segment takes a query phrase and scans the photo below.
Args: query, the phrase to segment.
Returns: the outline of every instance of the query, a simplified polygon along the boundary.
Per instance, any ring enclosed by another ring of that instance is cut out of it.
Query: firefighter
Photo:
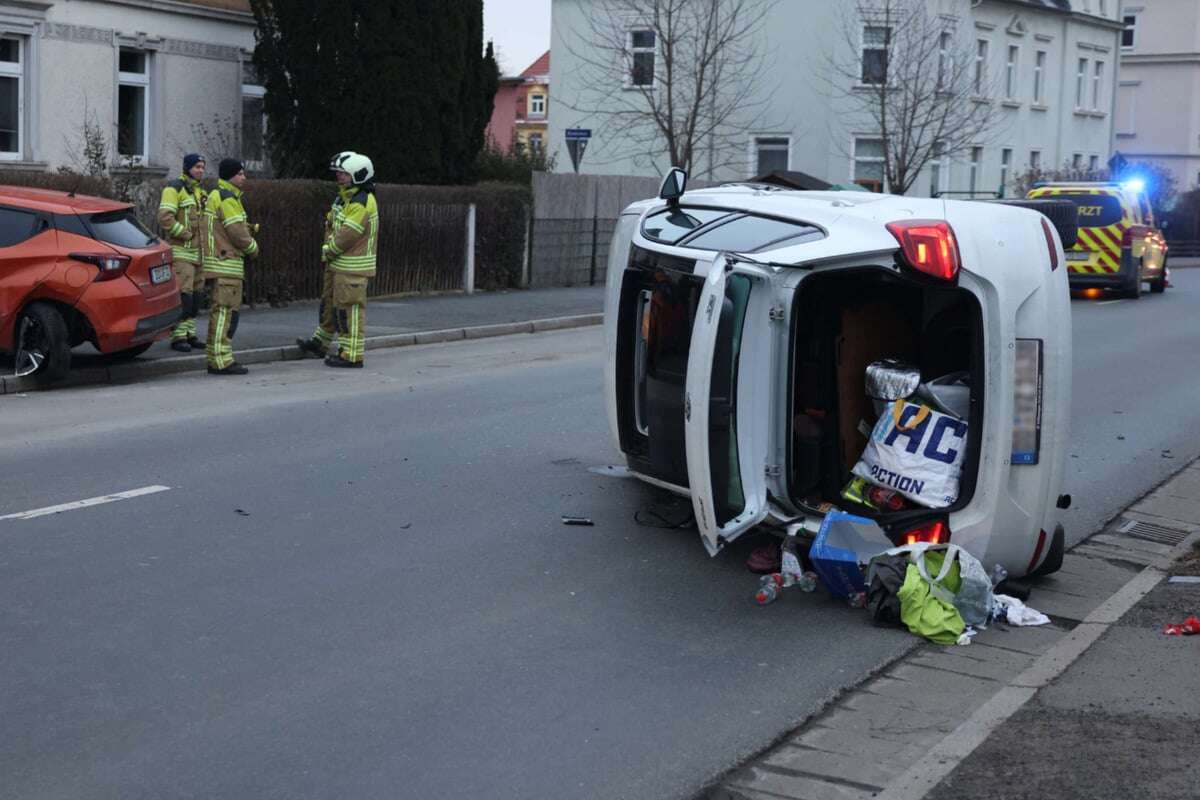
[[[326,251],[323,245],[321,258],[323,268],[321,297],[318,313],[318,324],[312,336],[307,339],[296,339],[297,344],[303,354],[315,358],[325,358],[336,334],[334,315],[333,295],[334,273],[326,256]],[[325,214],[322,244],[329,241],[332,233],[334,221],[344,210],[344,199],[339,187],[339,191],[333,200],[330,210]],[[351,151],[344,151],[334,156],[330,164],[330,169],[336,171],[342,160],[349,156],[356,155]]]
[[[379,220],[375,192],[373,164],[367,156],[356,153],[341,153],[331,166],[339,185],[340,204],[335,206],[330,233],[323,247],[323,257],[332,273],[332,295],[334,326],[338,341],[338,353],[327,355],[325,362],[328,367],[362,368],[365,351],[365,309],[368,280],[375,275]]]
[[[258,253],[258,245],[253,235],[258,226],[251,226],[244,203],[242,188],[246,178],[242,163],[235,159],[223,159],[218,167],[220,180],[216,190],[210,194],[206,206],[209,246],[206,254],[205,271],[210,299],[210,312],[206,353],[209,373],[221,375],[245,375],[248,368],[236,362],[233,355],[232,340],[237,328],[243,290],[245,258],[255,258]]]
[[[205,174],[206,164],[204,157],[196,152],[184,155],[181,175],[163,188],[158,213],[158,222],[172,250],[174,265],[181,296],[181,320],[171,334],[171,348],[180,352],[188,352],[205,346],[197,337],[196,319],[200,298],[196,287],[203,274],[202,249],[204,226],[204,194],[200,182]]]

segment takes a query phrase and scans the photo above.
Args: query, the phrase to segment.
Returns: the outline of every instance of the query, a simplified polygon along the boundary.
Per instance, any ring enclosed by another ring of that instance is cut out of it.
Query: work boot
[[[307,357],[322,358],[327,355],[327,348],[318,340],[314,338],[304,339],[297,338],[296,342],[303,355]]]
[[[235,362],[224,368],[219,369],[209,366],[207,370],[209,374],[218,375],[247,375],[249,370],[244,366]]]
[[[189,336],[186,341],[189,346],[194,350],[204,350],[206,347],[206,343],[195,336]]]
[[[181,340],[172,340],[170,345],[172,350],[185,353],[192,351],[193,347],[188,341],[180,339]]]
[[[326,357],[324,362],[326,366],[330,367],[347,368],[363,368],[363,362],[355,362],[344,359],[339,354]]]

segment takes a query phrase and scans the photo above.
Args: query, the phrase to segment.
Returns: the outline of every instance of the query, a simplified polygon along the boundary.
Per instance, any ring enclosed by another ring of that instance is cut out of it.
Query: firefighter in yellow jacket
[[[344,198],[339,190],[325,215],[321,259],[323,265],[322,288],[318,312],[318,325],[310,338],[299,338],[295,341],[303,354],[315,358],[325,358],[336,336],[336,326],[334,314],[333,293],[334,273],[327,260],[324,245],[331,239],[334,223],[344,212]],[[355,154],[351,151],[344,151],[334,156],[330,164],[330,169],[336,171],[338,166],[345,157]]]
[[[258,245],[252,233],[258,226],[252,226],[248,218],[241,189],[246,179],[242,163],[235,159],[223,159],[218,167],[220,180],[216,190],[209,195],[206,205],[207,239],[205,250],[205,271],[211,303],[206,352],[209,373],[221,375],[247,375],[247,368],[236,362],[233,355],[232,340],[237,328],[243,291],[245,259],[258,256]]]
[[[181,320],[171,334],[171,348],[182,353],[205,346],[197,337],[196,317],[200,302],[199,293],[203,271],[202,250],[205,228],[203,215],[205,198],[200,182],[203,178],[206,166],[204,157],[196,152],[184,156],[182,174],[163,188],[158,213],[158,221],[164,236],[172,250],[175,271],[181,294]]]
[[[375,193],[373,164],[367,156],[344,151],[336,156],[331,166],[339,185],[339,193],[328,216],[322,254],[326,269],[320,324],[311,339],[297,342],[303,351],[315,355],[326,353],[333,337],[337,338],[337,353],[325,355],[325,364],[331,367],[362,368],[365,354],[365,310],[368,280],[375,275],[379,220]],[[332,314],[327,316],[326,308],[332,308]],[[328,326],[332,321],[332,336]]]

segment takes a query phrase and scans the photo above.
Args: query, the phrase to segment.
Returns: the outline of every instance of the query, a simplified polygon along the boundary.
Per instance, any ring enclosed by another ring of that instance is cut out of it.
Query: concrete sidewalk
[[[1067,554],[1061,572],[1033,582],[1028,605],[1050,616],[1051,625],[1021,628],[995,622],[968,646],[939,647],[916,639],[910,652],[827,706],[781,742],[720,781],[703,795],[718,800],[901,800],[979,798],[1086,798],[1090,800],[1200,797],[1193,761],[1200,750],[1200,637],[1164,636],[1163,626],[1200,613],[1200,584],[1167,582],[1169,573],[1200,574],[1200,466],[1193,463]],[[853,616],[849,610],[847,624],[870,624]]]
[[[366,328],[368,349],[503,335],[599,324],[603,310],[604,286],[466,293],[419,295],[372,299],[367,305]],[[301,357],[294,340],[311,335],[317,323],[318,302],[302,302],[282,308],[243,308],[234,342],[235,358],[246,365]],[[98,353],[88,344],[74,350],[70,377],[54,387],[139,380],[155,376],[206,368],[203,351],[184,355],[171,349],[164,340],[133,361],[119,362]],[[0,394],[30,391],[39,388],[33,380],[0,377]],[[206,314],[198,322],[200,338],[204,338],[208,327]],[[0,375],[11,369],[11,360],[0,359]]]

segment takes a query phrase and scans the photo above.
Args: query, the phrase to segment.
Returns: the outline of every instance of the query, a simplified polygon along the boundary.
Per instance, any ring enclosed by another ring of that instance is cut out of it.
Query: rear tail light
[[[938,544],[947,542],[949,538],[949,528],[944,520],[936,520],[905,531],[900,538],[902,544],[909,545],[921,543]]]
[[[68,258],[93,265],[99,269],[99,274],[94,278],[95,282],[101,282],[115,279],[124,275],[131,261],[130,257],[122,255],[95,253],[71,253]]]
[[[1026,571],[1028,573],[1033,572],[1037,567],[1046,543],[1047,538],[1047,534],[1044,530],[1040,530],[1038,539],[1033,556],[1030,561]]]
[[[1056,247],[1054,237],[1047,219],[1043,218],[1041,223],[1046,242],[1049,252],[1051,268],[1052,271],[1056,270],[1059,265],[1058,251]]]
[[[887,224],[887,228],[900,244],[904,262],[911,268],[941,280],[952,281],[956,279],[962,261],[953,230],[947,222],[935,220],[906,220]]]

